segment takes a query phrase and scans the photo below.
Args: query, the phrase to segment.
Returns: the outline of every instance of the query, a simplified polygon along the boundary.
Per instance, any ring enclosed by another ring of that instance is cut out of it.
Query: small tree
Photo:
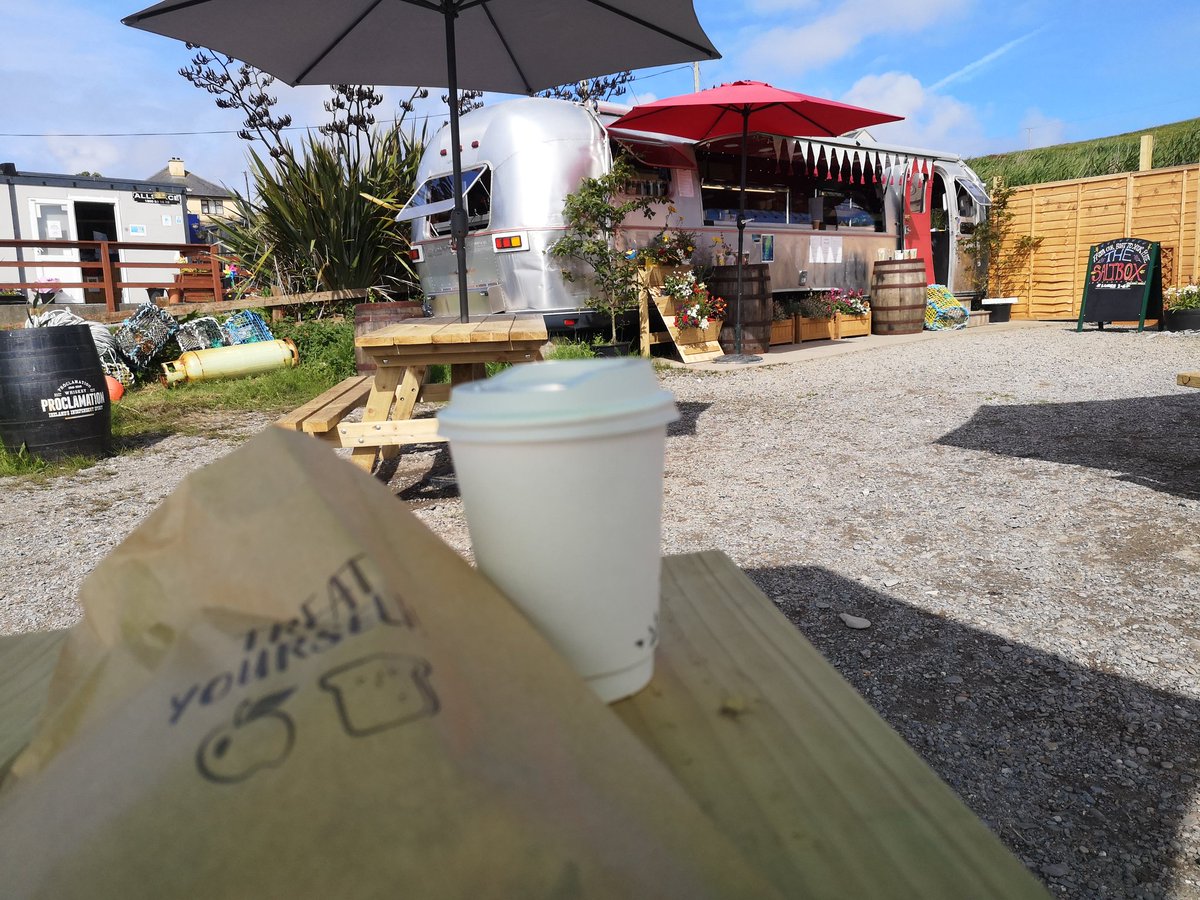
[[[630,69],[614,74],[557,86],[540,93],[539,96],[555,99],[561,99],[586,104],[594,102],[610,100],[626,93],[626,85],[635,80]]]
[[[628,216],[637,211],[651,219],[654,205],[665,201],[661,198],[635,197],[620,201],[624,185],[633,177],[633,168],[625,158],[618,158],[609,173],[596,178],[585,178],[577,190],[567,197],[564,206],[565,234],[547,250],[553,257],[580,262],[591,269],[591,292],[587,301],[588,306],[609,316],[611,342],[616,343],[617,319],[620,314],[637,306],[639,298],[638,259],[619,247],[616,239],[618,230]],[[561,274],[568,281],[575,281],[575,273],[564,267]]]
[[[1014,296],[1018,273],[1025,269],[1031,256],[1041,245],[1043,238],[1030,235],[1017,235],[1013,233],[1013,214],[1008,205],[1014,190],[997,181],[993,182],[992,201],[985,221],[977,225],[972,233],[961,240],[961,248],[973,259],[972,288],[986,296],[993,287],[992,296],[1002,297]]]

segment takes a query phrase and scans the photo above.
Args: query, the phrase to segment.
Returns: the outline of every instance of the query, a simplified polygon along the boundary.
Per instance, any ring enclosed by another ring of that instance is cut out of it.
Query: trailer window
[[[449,233],[451,215],[453,208],[453,176],[450,172],[427,178],[417,189],[396,219],[403,221],[426,217],[429,236],[440,236]],[[491,196],[490,191],[490,169],[487,165],[462,170],[462,185],[468,221],[468,232],[486,230],[490,222]]]
[[[986,194],[978,185],[968,180],[959,178],[955,180],[959,216],[966,218],[975,217],[977,207],[985,208],[991,204]]]

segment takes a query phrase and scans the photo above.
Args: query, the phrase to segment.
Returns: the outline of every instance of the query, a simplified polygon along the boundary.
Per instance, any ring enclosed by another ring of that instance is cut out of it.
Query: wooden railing
[[[131,288],[171,291],[211,293],[215,301],[223,298],[221,261],[210,245],[103,241],[45,241],[0,239],[0,291],[8,289],[36,289],[45,287],[45,281],[7,281],[7,270],[16,269],[16,277],[21,278],[20,269],[79,269],[85,274],[98,274],[98,278],[76,282],[57,281],[55,288],[75,288],[102,292],[107,309],[112,313],[118,311],[122,289]],[[68,260],[44,257],[7,259],[6,249],[14,249],[18,258],[27,251],[77,249],[81,257],[96,257],[92,259]],[[177,269],[179,273],[170,281],[150,281],[126,280],[126,270]],[[131,262],[114,259],[122,251],[159,251],[173,255],[160,262]]]

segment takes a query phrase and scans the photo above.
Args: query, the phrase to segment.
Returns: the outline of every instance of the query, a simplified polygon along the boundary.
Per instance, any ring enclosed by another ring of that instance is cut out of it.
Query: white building
[[[56,279],[64,283],[100,280],[100,274],[66,266],[41,266],[40,261],[71,262],[99,260],[96,249],[71,246],[69,242],[108,240],[120,244],[109,252],[113,262],[174,262],[180,254],[177,249],[139,249],[138,244],[183,244],[187,242],[185,197],[177,185],[153,181],[18,171],[13,163],[0,163],[0,259],[28,261],[28,267],[0,266],[0,291],[8,284]],[[128,269],[118,276],[124,282],[170,282],[179,269]],[[61,291],[57,302],[104,303],[101,290],[74,288]],[[63,247],[5,247],[2,242],[16,239],[52,243],[63,242]],[[120,300],[126,303],[145,302],[149,296],[144,288],[126,288]]]

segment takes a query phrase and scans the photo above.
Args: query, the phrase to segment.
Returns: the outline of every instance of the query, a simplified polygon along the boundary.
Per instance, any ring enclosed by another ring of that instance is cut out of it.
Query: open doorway
[[[100,240],[117,241],[120,236],[116,219],[116,203],[103,201],[83,201],[75,200],[74,205],[74,214],[78,239],[82,241],[96,241]],[[106,300],[101,288],[84,288],[84,302],[103,304]],[[80,257],[81,262],[100,262],[98,250],[83,248]],[[84,269],[82,281],[87,282],[101,282],[102,277],[98,269]],[[110,261],[117,262],[120,254],[114,249],[109,252]]]
[[[946,187],[946,179],[943,173],[935,169],[931,199],[930,224],[931,249],[933,264],[934,283],[944,285],[950,288],[950,246],[951,242],[950,221],[950,212]]]

